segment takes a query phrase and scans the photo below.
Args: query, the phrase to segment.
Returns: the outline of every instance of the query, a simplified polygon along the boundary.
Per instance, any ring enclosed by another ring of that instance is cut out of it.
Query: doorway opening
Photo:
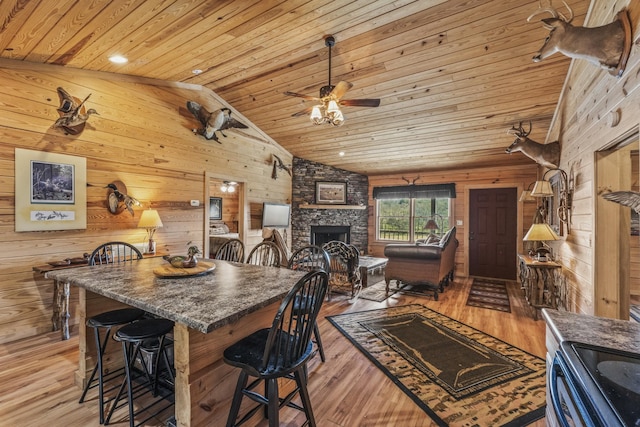
[[[228,239],[236,238],[244,242],[245,231],[244,226],[245,204],[246,196],[244,183],[232,177],[214,175],[207,172],[205,177],[204,230],[204,253],[209,257],[215,254],[215,250],[221,246]],[[234,183],[231,187],[228,183]]]
[[[599,195],[611,191],[640,191],[640,167],[638,163],[638,132],[637,127],[623,138],[610,144],[595,153],[595,226],[594,235],[598,236],[595,248],[593,303],[594,307],[594,315],[611,318],[629,320],[631,299],[640,304],[640,240],[637,214],[631,209],[606,200]]]

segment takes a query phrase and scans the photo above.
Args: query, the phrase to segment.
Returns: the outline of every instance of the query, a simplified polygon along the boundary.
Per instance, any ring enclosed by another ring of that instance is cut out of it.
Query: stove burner
[[[633,393],[640,395],[640,364],[624,361],[614,361],[608,360],[598,363],[597,369],[601,376],[611,382]]]

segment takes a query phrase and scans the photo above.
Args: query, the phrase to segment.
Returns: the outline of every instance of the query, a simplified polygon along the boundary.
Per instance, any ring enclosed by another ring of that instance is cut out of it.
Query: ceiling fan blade
[[[348,100],[341,100],[338,104],[345,106],[352,106],[373,107],[378,107],[380,104],[380,99],[350,99]]]
[[[286,91],[288,92],[284,92],[284,95],[299,97],[307,100],[316,101],[320,101],[320,99],[316,97],[311,96],[297,93]]]
[[[353,85],[354,84],[344,81],[340,81],[333,89],[330,94],[332,96],[339,100],[341,99],[344,95]]]
[[[314,107],[310,107],[302,111],[297,112],[293,114],[292,113],[292,117],[297,117],[301,116],[308,115],[310,114],[313,108]]]

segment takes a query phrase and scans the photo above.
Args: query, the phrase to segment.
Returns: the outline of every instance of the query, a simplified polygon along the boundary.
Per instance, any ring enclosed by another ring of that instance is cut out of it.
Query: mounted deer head
[[[526,156],[530,158],[540,165],[550,169],[556,169],[559,167],[560,155],[560,149],[559,142],[555,141],[547,144],[542,144],[534,141],[528,138],[532,128],[531,121],[529,131],[525,131],[520,121],[518,129],[514,126],[506,132],[517,136],[514,141],[505,151],[506,153],[521,152]]]
[[[562,1],[569,13],[567,17],[552,7],[550,2],[548,7],[543,7],[540,1],[538,10],[528,17],[526,21],[530,22],[533,17],[543,13],[549,13],[551,18],[542,19],[543,26],[550,31],[542,47],[533,58],[533,62],[538,62],[557,52],[575,59],[585,59],[607,70],[618,77],[622,75],[628,58],[631,44],[631,29],[628,14],[625,8],[619,12],[616,20],[608,25],[590,28],[572,26],[573,12],[566,2]]]

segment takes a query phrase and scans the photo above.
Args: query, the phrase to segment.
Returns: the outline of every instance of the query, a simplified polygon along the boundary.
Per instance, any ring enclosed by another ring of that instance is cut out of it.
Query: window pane
[[[388,200],[378,200],[378,239],[386,240],[409,241],[410,237],[409,231],[411,204],[409,199],[390,199]]]
[[[414,240],[423,239],[427,237],[432,231],[424,228],[427,222],[431,217],[431,213],[432,199],[416,199],[414,205],[415,216],[414,219]]]
[[[441,199],[436,199],[436,213],[442,216],[442,220],[443,224],[441,224],[442,229],[441,232],[443,233],[451,228],[449,222],[449,211],[450,199],[446,198]]]

